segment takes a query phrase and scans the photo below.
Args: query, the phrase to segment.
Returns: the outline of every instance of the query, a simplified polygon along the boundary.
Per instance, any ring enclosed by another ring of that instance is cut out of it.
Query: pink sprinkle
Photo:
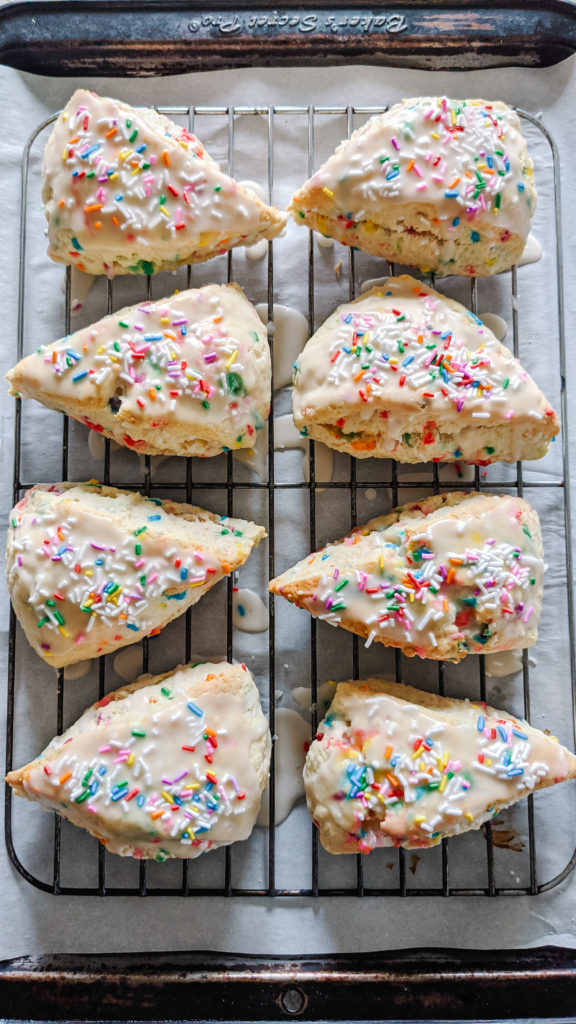
[[[336,579],[337,579],[339,575],[339,570],[337,567],[334,569],[333,578]]]
[[[147,583],[149,585],[154,582],[158,579],[158,573],[154,573],[148,578]]]
[[[204,361],[207,363],[211,363],[215,362],[218,358],[217,352],[213,352],[209,354],[204,356]]]
[[[509,410],[506,414],[506,419],[510,419],[514,417],[514,412],[513,410]]]
[[[395,137],[392,137],[391,142],[394,147],[398,152],[400,149],[400,147]]]
[[[418,189],[416,190],[425,190],[427,187],[427,183],[425,182],[418,184],[416,188]]]
[[[522,622],[526,624],[529,620],[533,612],[533,606],[530,606],[530,607],[527,611],[523,617]]]
[[[110,752],[111,748],[109,745],[99,748],[98,753],[106,753]]]
[[[134,564],[134,568],[137,569],[141,568],[145,563],[145,559],[141,558],[136,562]]]

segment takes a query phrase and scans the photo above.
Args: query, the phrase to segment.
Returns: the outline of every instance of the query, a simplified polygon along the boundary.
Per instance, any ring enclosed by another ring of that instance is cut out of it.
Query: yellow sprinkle
[[[447,775],[443,775],[439,786],[439,793],[442,793],[446,787],[448,779],[447,780]]]
[[[102,347],[101,345],[97,351],[98,356],[99,355],[101,354],[105,351],[105,347],[103,344]]]
[[[485,760],[486,765],[491,766],[492,764],[492,759],[490,758],[486,758],[486,762]]]
[[[129,756],[126,763],[129,768],[132,764],[135,756],[133,752],[129,755]]]
[[[430,137],[436,140],[438,140],[440,139],[440,135],[437,133],[434,132],[429,134],[432,136]]]
[[[201,579],[199,580],[195,580],[190,582],[189,585],[191,587],[196,587],[204,585],[205,581],[205,580]]]
[[[424,823],[426,819],[425,816],[419,816],[414,818],[414,824],[419,824]]]
[[[141,168],[138,166],[136,167],[135,167],[131,173],[131,176],[134,176],[140,173]]]
[[[160,207],[160,211],[168,220],[170,216],[170,215],[163,205]]]
[[[171,804],[172,804],[173,800],[171,795],[165,791],[161,791],[161,795],[164,799],[166,801]]]
[[[109,181],[112,181],[118,178],[118,172],[113,172],[108,178]]]
[[[236,349],[228,359],[225,364],[226,369],[229,369],[230,367],[234,362],[235,361],[238,354],[238,350]]]
[[[379,555],[379,568],[382,573],[384,570],[385,565],[384,556],[382,552],[380,552]]]
[[[67,150],[65,147],[62,152],[62,161],[65,162],[67,158]]]
[[[413,761],[414,760],[420,756],[424,749],[423,745],[421,744],[417,750],[413,752],[412,757]]]
[[[323,187],[322,190],[324,194],[330,198],[334,197],[334,192],[330,189],[327,187]]]
[[[68,638],[70,637],[70,633],[61,625],[57,627],[59,631],[64,637]]]
[[[170,322],[171,322],[169,317],[161,317],[160,322],[162,324],[170,324]]]
[[[415,596],[413,591],[410,591],[409,594],[409,601],[410,603],[414,603],[415,599]]]
[[[465,815],[466,819],[470,821],[473,821],[474,819],[473,815],[469,812],[468,811]]]
[[[424,760],[421,760],[419,763],[419,770],[422,772],[424,772],[426,768],[426,766]]]

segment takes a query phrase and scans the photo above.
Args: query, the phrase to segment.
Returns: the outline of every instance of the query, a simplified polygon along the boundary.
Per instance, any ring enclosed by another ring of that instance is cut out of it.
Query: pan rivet
[[[299,988],[292,987],[284,990],[281,995],[280,1000],[281,1006],[285,1013],[292,1015],[298,1015],[303,1011],[306,1001],[304,994]]]

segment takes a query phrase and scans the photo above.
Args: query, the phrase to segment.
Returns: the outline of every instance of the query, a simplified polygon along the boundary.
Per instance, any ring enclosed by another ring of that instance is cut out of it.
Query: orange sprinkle
[[[149,396],[149,397],[153,402],[156,398],[156,393],[154,388],[149,388],[148,392]]]
[[[58,204],[59,208],[61,208],[65,206],[65,200],[63,199],[61,199]]]
[[[399,781],[397,777],[390,772],[385,772],[385,777],[393,787],[397,787],[399,785]]]
[[[100,221],[96,221],[94,224],[94,228],[99,229],[101,228],[101,223]]]
[[[151,818],[155,820],[162,816],[164,812],[163,810],[156,810],[151,813]]]
[[[450,561],[451,565],[462,565],[463,563],[463,559],[454,557],[451,557],[449,561]]]
[[[443,604],[443,609],[446,614],[449,610],[449,603],[447,599],[445,598],[444,597]]]
[[[57,352],[54,350],[52,353],[52,362],[55,363],[57,362]]]
[[[409,172],[411,171],[414,165],[415,161],[412,159],[411,159],[408,164],[406,169],[408,173]]]
[[[384,754],[385,760],[389,760],[392,755],[393,751],[393,749],[392,745],[388,745],[385,750]]]
[[[219,317],[214,317],[213,320],[214,323],[218,323],[222,321],[222,316],[217,316]]]
[[[170,165],[170,154],[166,151],[164,151],[162,156],[165,165],[168,166]]]
[[[68,145],[72,145],[78,142],[79,141],[79,137],[77,136],[75,137],[69,141]]]
[[[421,333],[419,336],[418,334],[417,340],[418,344],[422,344],[424,339],[423,335]]]
[[[112,127],[105,135],[106,138],[110,138],[114,135],[115,135],[117,131],[117,127]]]
[[[119,222],[117,218],[114,215],[111,217],[112,221],[116,227],[119,227]]]
[[[364,375],[365,372],[366,371],[362,370],[356,374],[353,379],[355,383],[356,382],[359,381]]]
[[[448,573],[447,575],[446,582],[448,585],[452,583],[455,578],[456,574],[456,572],[454,568],[450,568]]]
[[[460,177],[458,176],[454,178],[454,180],[448,185],[449,189],[451,189],[455,187],[460,181]]]
[[[100,210],[103,208],[103,204],[91,204],[84,207],[84,212],[86,213]]]
[[[69,771],[59,778],[59,784],[61,785],[65,783],[68,779],[72,777],[72,773],[73,772]]]

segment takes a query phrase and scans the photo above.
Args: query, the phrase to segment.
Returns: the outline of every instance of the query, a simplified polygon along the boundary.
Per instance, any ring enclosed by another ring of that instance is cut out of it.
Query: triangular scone
[[[459,661],[467,654],[530,647],[535,643],[542,598],[544,563],[538,515],[524,499],[473,492],[443,494],[405,505],[354,530],[345,538],[315,552],[271,582],[268,588],[332,625],[342,627],[366,638],[368,647],[373,641],[401,649],[408,656]]]
[[[289,211],[296,221],[340,241],[388,260],[443,274],[453,273],[468,276],[488,276],[510,268],[521,256],[537,203],[530,159],[517,114],[502,102],[423,97],[405,100],[371,119],[344,142],[312,178],[292,197]]]
[[[166,299],[125,308],[23,359],[7,376],[13,392],[37,400],[138,451],[153,454],[213,456],[226,450],[254,446],[257,431],[262,428],[269,411],[271,379],[270,357],[266,330],[255,310],[236,285],[211,285],[198,289],[184,291]]]
[[[261,239],[272,239],[283,230],[287,215],[263,203],[258,197],[222,172],[193,135],[152,109],[139,108],[84,90],[77,90],[59,117],[45,149],[42,179],[42,194],[48,222],[49,256],[60,263],[73,264],[92,274],[151,273],[185,264],[201,262],[239,245],[250,245]]]
[[[256,820],[268,775],[271,739],[254,681],[245,666],[222,663],[183,667],[158,676],[143,676],[94,704],[61,736],[55,738],[37,759],[6,778],[19,796],[34,800],[96,836],[111,853],[163,861],[169,858],[194,858],[205,852],[249,837]]]
[[[480,464],[542,457],[560,428],[556,415],[535,383],[514,356],[471,311],[411,277],[401,275],[339,307],[309,341],[295,363],[293,401],[295,426],[335,449],[360,457],[391,458],[405,463],[460,460]]]
[[[33,649],[52,666],[60,667],[107,653],[155,633],[194,604],[223,577],[244,565],[254,547],[265,535],[265,529],[250,522],[220,516],[191,505],[153,498],[93,483],[38,485],[30,490],[11,512],[6,555],[7,581],[14,610]]]
[[[378,847],[422,848],[437,845],[443,838],[478,828],[501,810],[533,792],[576,777],[576,757],[551,736],[504,712],[483,704],[441,697],[377,678],[339,683],[334,699],[307,756],[304,772],[308,808],[319,830],[321,843],[330,853],[367,853]]]

